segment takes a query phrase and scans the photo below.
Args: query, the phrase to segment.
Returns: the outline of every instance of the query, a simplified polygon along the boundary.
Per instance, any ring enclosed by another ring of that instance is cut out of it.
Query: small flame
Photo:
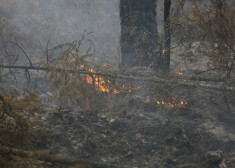
[[[168,53],[168,48],[166,51],[165,48],[162,52],[164,55],[167,51]]]
[[[172,103],[168,103],[169,106],[173,108],[174,107],[175,107]]]
[[[111,85],[111,81],[107,80],[106,82],[102,77],[100,77],[93,75],[85,74],[84,77],[85,77],[84,79],[86,83],[91,85],[94,84],[96,90],[99,90],[100,92],[104,92],[108,93],[111,92],[112,89],[111,88],[109,85]],[[123,85],[119,90],[115,89],[113,89],[113,93],[116,94],[124,92],[131,92],[131,89],[127,90],[125,87],[125,85]],[[95,73],[95,71],[91,68],[90,67],[89,72]],[[82,65],[79,67],[84,68],[84,66]]]
[[[184,105],[184,103],[181,99],[181,105]]]
[[[189,104],[188,103],[183,101],[182,99],[180,103],[182,106]]]
[[[182,75],[184,74],[181,72],[175,72],[175,74]]]
[[[91,85],[94,84],[96,90],[100,91],[101,92],[110,93],[112,90],[114,94],[116,94],[126,92],[132,92],[132,90],[136,90],[142,87],[140,87],[140,86],[136,88],[131,90],[132,89],[126,89],[124,84],[122,87],[117,87],[120,89],[113,89],[113,91],[109,85],[111,85],[111,81],[107,80],[105,80],[101,77],[95,76],[96,75],[85,74],[83,79],[86,83]],[[153,99],[152,101],[150,96],[147,96],[146,99],[146,103],[151,103],[149,102],[156,103],[159,105],[164,105],[172,108],[177,107],[183,107],[188,104],[187,103],[187,102],[182,101],[184,100],[177,101],[177,99],[173,97],[166,100],[160,99],[161,100]],[[90,67],[89,72],[94,73],[96,72],[91,68]],[[174,72],[177,74],[182,74],[184,73],[178,72]],[[79,66],[82,68],[84,68],[84,65]]]
[[[168,98],[168,100],[158,100],[154,98],[152,101],[149,95],[148,97],[147,95],[146,102],[158,103],[156,104],[160,105],[164,105],[172,108],[177,107],[183,107],[188,104],[186,103],[188,102],[184,102],[183,100],[180,100],[180,102],[175,99],[177,98],[171,97],[173,98]]]

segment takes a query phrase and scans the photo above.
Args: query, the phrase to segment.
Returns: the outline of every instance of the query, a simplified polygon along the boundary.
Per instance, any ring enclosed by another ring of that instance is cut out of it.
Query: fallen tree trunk
[[[70,73],[76,73],[92,75],[111,78],[116,79],[116,78],[121,79],[129,80],[148,81],[158,83],[163,83],[169,85],[176,85],[192,87],[196,87],[215,90],[219,90],[235,92],[235,88],[226,86],[227,83],[231,83],[235,82],[235,80],[233,79],[207,77],[203,76],[178,75],[174,74],[167,74],[153,73],[151,72],[147,74],[141,73],[136,74],[132,73],[128,73],[116,71],[111,72],[111,73],[107,71],[96,72],[92,72],[85,70],[82,69],[78,71],[72,70],[66,70]],[[0,68],[11,69],[23,69],[27,70],[48,71],[55,71],[52,69],[44,67],[24,66],[16,66],[0,65]],[[216,85],[196,83],[194,82],[211,82],[222,83],[224,84]],[[60,68],[56,68],[56,71],[60,72],[65,70]]]

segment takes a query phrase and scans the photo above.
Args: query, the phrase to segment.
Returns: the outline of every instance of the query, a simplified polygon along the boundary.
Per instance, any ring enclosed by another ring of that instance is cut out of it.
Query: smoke
[[[7,22],[11,25],[11,31],[13,32],[15,39],[24,43],[24,48],[29,49],[40,50],[39,40],[44,47],[50,38],[50,46],[63,43],[70,42],[80,39],[82,34],[85,30],[88,32],[92,32],[90,39],[94,42],[96,49],[96,61],[103,63],[118,63],[117,48],[120,32],[119,4],[119,0],[49,0],[0,0],[0,8],[5,10],[0,14],[7,18]]]
[[[34,51],[41,50],[40,42],[44,48],[48,40],[50,39],[50,48],[58,44],[70,42],[80,39],[82,34],[85,30],[88,32],[92,32],[92,36],[89,38],[94,42],[96,49],[95,60],[101,63],[106,63],[118,65],[119,61],[117,48],[120,35],[120,27],[119,6],[120,0],[43,0],[0,0],[0,18],[5,17],[10,25],[10,30],[14,36],[14,40],[21,42],[26,50],[29,49]],[[157,0],[157,20],[159,33],[163,33],[163,10],[164,0]],[[172,0],[173,4],[179,0]]]

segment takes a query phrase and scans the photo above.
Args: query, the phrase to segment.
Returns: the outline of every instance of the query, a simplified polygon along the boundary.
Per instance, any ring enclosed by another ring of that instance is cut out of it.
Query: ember
[[[167,50],[163,50],[162,52],[164,55],[167,51],[168,53],[168,48]]]
[[[184,74],[181,72],[175,72],[175,74],[182,75]]]
[[[156,103],[159,105],[164,105],[171,108],[178,107],[183,107],[189,103],[182,101],[184,100],[177,101],[176,98],[173,97],[173,98],[167,100],[167,101],[162,99],[160,100],[155,99],[155,98],[151,100],[149,95],[148,97],[147,95],[146,100],[146,102],[149,103],[149,102]]]

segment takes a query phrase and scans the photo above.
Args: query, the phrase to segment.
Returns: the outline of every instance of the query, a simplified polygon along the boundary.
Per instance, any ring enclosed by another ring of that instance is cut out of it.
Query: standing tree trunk
[[[154,52],[156,49],[156,41],[158,38],[157,33],[156,10],[156,0],[120,0],[120,7],[121,29],[121,67],[124,68],[138,66],[150,66],[154,60]]]
[[[164,47],[162,52],[161,52],[156,64],[157,64],[157,71],[162,72],[170,72],[170,62],[171,44],[171,29],[170,20],[170,16],[171,0],[164,0]]]
[[[171,45],[171,29],[170,16],[171,0],[165,0],[164,3],[164,16],[165,30],[164,28],[165,32],[165,51],[166,49],[165,58],[165,67],[163,68],[165,72],[169,72],[170,70],[170,61]]]

